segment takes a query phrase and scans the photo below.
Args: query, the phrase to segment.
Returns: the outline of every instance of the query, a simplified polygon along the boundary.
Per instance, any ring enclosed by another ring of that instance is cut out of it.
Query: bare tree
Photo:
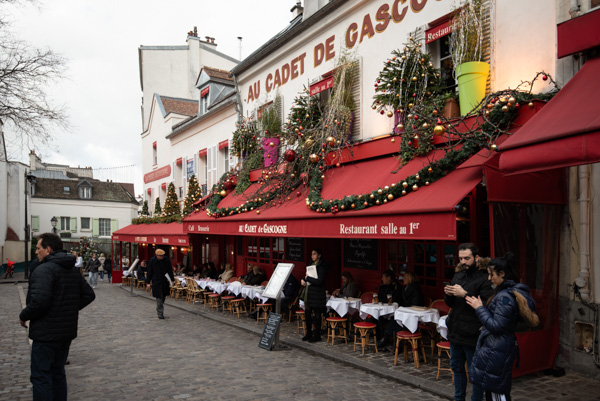
[[[52,105],[47,95],[48,86],[64,78],[66,70],[66,60],[49,49],[40,49],[14,37],[10,31],[10,25],[3,10],[7,4],[35,3],[27,0],[0,0],[0,118],[23,144],[40,143],[47,143],[51,135],[51,127],[55,126],[68,129],[68,121],[65,106]]]

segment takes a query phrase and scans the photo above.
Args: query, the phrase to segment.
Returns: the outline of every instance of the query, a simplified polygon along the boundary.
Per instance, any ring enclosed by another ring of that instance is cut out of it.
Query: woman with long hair
[[[407,307],[414,306],[425,306],[424,296],[422,291],[420,287],[418,278],[414,272],[410,271],[404,273],[404,285],[402,289],[402,305]]]
[[[342,273],[342,284],[341,288],[337,289],[332,294],[337,297],[338,296],[349,298],[353,298],[357,297],[359,291],[358,290],[357,284],[354,279],[351,273],[347,271]]]
[[[519,283],[519,278],[514,265],[514,257],[512,253],[507,253],[504,257],[491,259],[488,265],[488,277],[496,293],[487,301],[487,306],[483,305],[480,297],[466,296],[466,303],[474,308],[477,316],[482,324],[482,328],[480,333],[470,369],[470,381],[485,390],[486,400],[501,401],[510,401],[511,380],[513,363],[518,351],[518,347],[515,334],[518,321],[523,319],[529,326],[534,327],[539,324],[539,319],[535,312],[535,302],[531,296],[529,287],[525,284]]]

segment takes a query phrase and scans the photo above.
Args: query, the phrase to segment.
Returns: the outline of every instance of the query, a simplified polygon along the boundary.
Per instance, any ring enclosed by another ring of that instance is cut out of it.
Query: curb
[[[451,400],[454,399],[443,388],[430,380],[424,379],[401,372],[394,374],[390,374],[388,369],[375,369],[371,366],[368,366],[357,361],[351,360],[332,353],[310,347],[301,341],[288,339],[280,339],[280,343],[287,346],[299,349],[312,355],[321,357],[376,375],[382,378],[390,380],[413,387],[443,398]],[[257,326],[257,330],[254,330],[244,325],[239,325],[227,319],[223,319],[218,316],[201,311],[190,311],[189,309],[166,302],[164,306],[168,306],[233,327],[240,329],[258,336],[262,335],[261,326]],[[145,293],[141,294],[134,292],[137,297],[153,300],[153,297],[149,296]],[[122,290],[130,292],[129,286],[125,287],[119,285]]]

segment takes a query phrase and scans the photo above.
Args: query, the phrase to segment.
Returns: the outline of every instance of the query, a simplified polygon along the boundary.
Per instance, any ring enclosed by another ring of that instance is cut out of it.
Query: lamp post
[[[54,215],[51,220],[52,228],[52,232],[55,234],[57,234],[57,230],[56,228],[58,220],[57,219]]]

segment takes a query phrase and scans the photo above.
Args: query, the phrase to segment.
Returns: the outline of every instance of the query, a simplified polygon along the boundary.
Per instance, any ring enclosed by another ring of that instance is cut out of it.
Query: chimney
[[[304,9],[301,4],[301,2],[302,1],[298,0],[292,9],[290,10],[293,14],[293,19],[303,14]]]

